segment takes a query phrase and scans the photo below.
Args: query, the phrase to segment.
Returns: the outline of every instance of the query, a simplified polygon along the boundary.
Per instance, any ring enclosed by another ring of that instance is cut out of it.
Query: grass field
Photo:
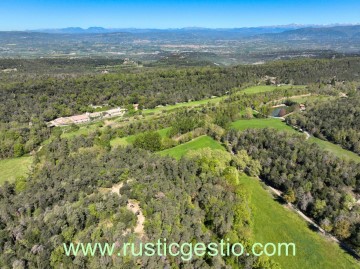
[[[334,99],[336,99],[337,98],[333,96],[319,95],[310,95],[312,96],[296,97],[292,97],[288,98],[295,102],[300,103],[306,103],[308,101],[316,101],[314,100],[321,101],[328,101]]]
[[[110,142],[111,147],[121,146],[125,146],[124,147],[133,143],[136,137],[136,135],[132,135],[130,136],[119,138],[112,139]]]
[[[16,158],[0,160],[0,185],[4,183],[6,181],[13,182],[18,177],[22,176],[26,176],[32,163],[32,157],[23,157],[19,158]]]
[[[201,136],[191,141],[163,151],[159,152],[159,154],[164,156],[168,155],[177,159],[179,159],[184,155],[190,150],[194,150],[208,147],[212,149],[221,149],[225,150],[223,146],[218,142],[208,136]]]
[[[92,132],[96,131],[96,129],[100,128],[100,127],[102,124],[102,122],[94,122],[87,124],[79,125],[80,128],[78,130],[70,132],[66,132],[62,133],[61,137],[64,138],[70,138],[81,135],[87,135],[91,133]],[[65,132],[65,130],[71,128],[69,127],[64,127],[62,128]]]
[[[129,136],[120,138],[116,138],[110,141],[110,145],[113,147],[118,146],[126,146],[133,143],[136,137],[136,135],[133,135]],[[161,136],[161,137],[165,137],[170,129],[170,127],[168,128],[161,129],[157,131]]]
[[[183,103],[179,103],[174,105],[170,105],[162,107],[160,107],[152,109],[143,110],[143,113],[144,115],[152,113],[160,113],[163,111],[167,111],[175,109],[182,107],[193,107],[201,105],[204,105],[208,103],[217,103],[226,98],[228,96],[222,96],[220,97],[212,98],[189,102]]]
[[[273,128],[279,130],[284,130],[286,131],[299,133],[291,127],[287,125],[279,119],[269,118],[265,118],[267,119],[256,119],[246,120],[246,119],[236,121],[231,124],[231,128],[242,131],[248,129],[255,129],[268,128],[266,127]]]
[[[312,137],[308,140],[311,142],[313,142],[315,143],[323,149],[331,152],[340,158],[345,158],[353,160],[359,163],[360,163],[360,156],[348,150],[344,149],[340,146],[327,141],[322,140],[318,138]]]
[[[258,93],[269,92],[282,89],[295,89],[304,88],[307,86],[299,85],[291,85],[277,86],[265,85],[261,85],[259,86],[255,86],[247,88],[243,90],[239,91],[239,93],[254,94]]]
[[[209,103],[217,103],[221,101],[226,98],[228,97],[226,96],[222,96],[220,97],[212,98],[189,102],[185,103],[181,103],[174,105],[170,105],[162,107],[152,109],[148,109],[143,111],[143,114],[158,113],[162,112],[163,111],[167,111],[178,108],[183,107],[193,107],[206,104]],[[243,90],[239,91],[239,93],[254,94],[264,92],[269,92],[281,89],[303,88],[306,86],[295,86],[291,85],[279,86],[280,87],[274,86],[268,86],[265,85],[261,86],[255,86],[247,88]]]
[[[281,242],[291,242],[296,244],[296,257],[277,256],[271,257],[280,264],[282,268],[302,269],[306,268],[317,269],[341,269],[360,268],[360,264],[356,262],[353,258],[345,253],[337,244],[330,241],[319,234],[309,229],[307,223],[303,220],[295,213],[286,208],[273,199],[271,195],[261,186],[260,182],[256,179],[243,176],[240,182],[251,194],[251,202],[253,209],[254,227],[253,225],[254,237],[254,242],[259,242],[264,244],[268,242],[276,243]]]

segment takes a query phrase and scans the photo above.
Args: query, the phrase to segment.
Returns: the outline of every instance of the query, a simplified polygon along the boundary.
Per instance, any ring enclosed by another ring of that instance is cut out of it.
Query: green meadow
[[[295,102],[300,103],[305,103],[311,101],[327,101],[332,99],[336,99],[336,97],[323,95],[311,95],[311,96],[293,97],[288,98]]]
[[[299,85],[285,85],[281,86],[265,85],[258,85],[260,86],[255,86],[249,87],[243,90],[239,91],[239,93],[254,94],[259,93],[270,92],[278,90],[289,89],[295,89],[304,88],[307,86]]]
[[[272,258],[281,265],[281,268],[302,269],[308,268],[315,269],[341,269],[360,268],[360,264],[355,261],[351,256],[347,254],[335,243],[316,232],[309,229],[308,224],[294,212],[275,201],[271,194],[263,188],[259,180],[254,178],[243,176],[239,182],[248,190],[251,195],[251,201],[253,217],[253,238],[254,242],[259,242],[263,244],[270,242],[275,244],[284,242],[289,243],[294,243],[296,246],[296,256],[273,256]]]
[[[207,104],[210,103],[217,103],[226,98],[228,96],[220,96],[222,97],[218,97],[206,99],[195,101],[188,102],[175,104],[176,105],[169,105],[161,107],[158,107],[153,109],[149,109],[143,110],[142,114],[146,115],[147,114],[152,114],[160,113],[164,111],[168,111],[179,108],[184,107],[194,107]]]
[[[248,129],[273,128],[279,130],[283,130],[291,132],[295,132],[298,133],[297,131],[292,128],[292,127],[287,125],[279,119],[271,118],[266,118],[264,119],[254,119],[246,120],[248,119],[240,120],[236,121],[231,124],[231,128],[241,131]]]
[[[99,121],[100,122],[93,122],[85,124],[79,125],[79,129],[74,131],[71,131],[70,126],[62,127],[63,132],[61,136],[63,138],[70,138],[81,135],[89,135],[90,133],[95,131],[102,126],[103,122]]]
[[[190,150],[202,149],[202,148],[221,149],[225,150],[225,149],[221,144],[210,137],[208,136],[201,136],[189,142],[188,142],[166,150],[159,152],[159,154],[164,156],[166,155],[179,159],[184,155]]]
[[[26,176],[32,163],[33,158],[31,157],[23,157],[19,158],[15,158],[7,159],[0,160],[0,184],[2,184],[6,181],[13,182],[17,178],[22,176]]]
[[[328,141],[325,141],[315,137],[311,137],[309,140],[310,142],[314,142],[315,143],[321,148],[330,152],[331,152],[340,158],[344,158],[348,159],[353,160],[360,163],[360,156],[351,151],[347,150],[336,144],[332,143]]]

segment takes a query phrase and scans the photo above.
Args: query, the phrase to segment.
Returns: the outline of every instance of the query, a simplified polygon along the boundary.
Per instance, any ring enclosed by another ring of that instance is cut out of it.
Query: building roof
[[[59,118],[58,118],[52,121],[53,122],[59,124],[66,124],[70,123],[70,119],[69,118],[61,117]]]
[[[87,120],[89,119],[88,115],[84,114],[80,115],[71,116],[70,119],[73,121],[80,121]]]
[[[114,108],[116,109],[111,109],[106,111],[108,114],[117,113],[124,111],[124,109],[118,108]]]

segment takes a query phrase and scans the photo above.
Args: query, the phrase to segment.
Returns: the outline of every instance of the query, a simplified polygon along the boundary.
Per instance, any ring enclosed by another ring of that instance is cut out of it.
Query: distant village
[[[89,113],[89,112],[83,113],[85,114],[71,116],[67,117],[61,117],[48,122],[48,127],[50,127],[67,126],[73,124],[79,124],[86,123],[97,120],[119,116],[123,116],[127,110],[123,108],[118,107],[116,108],[110,109],[105,111]],[[134,109],[138,111],[138,104],[134,104]]]

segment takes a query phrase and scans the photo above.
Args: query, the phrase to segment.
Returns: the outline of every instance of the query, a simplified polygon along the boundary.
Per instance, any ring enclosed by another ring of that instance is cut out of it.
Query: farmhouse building
[[[105,111],[105,113],[107,117],[122,116],[125,112],[126,110],[125,109],[121,109],[119,106],[118,108],[112,109]]]
[[[88,113],[88,112],[84,114],[71,116],[69,117],[61,117],[54,120],[48,123],[49,128],[50,127],[55,126],[64,126],[72,124],[80,124],[89,122],[92,120],[117,116],[122,116],[126,111],[125,109],[121,109],[119,106],[118,108],[112,109],[106,111],[100,112]]]
[[[82,123],[89,122],[90,120],[90,118],[88,114],[83,114],[81,115],[77,115],[69,117],[72,122],[76,124],[80,124]]]

